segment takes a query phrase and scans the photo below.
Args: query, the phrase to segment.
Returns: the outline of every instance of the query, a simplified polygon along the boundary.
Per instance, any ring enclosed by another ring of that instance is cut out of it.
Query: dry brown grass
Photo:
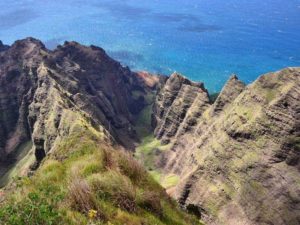
[[[71,208],[87,215],[91,211],[89,210],[93,210],[97,211],[97,213],[96,217],[104,219],[104,218],[98,206],[97,205],[95,197],[93,195],[90,187],[86,181],[82,179],[78,178],[76,178],[70,183],[68,187],[69,193],[69,201]]]
[[[152,212],[161,217],[163,216],[163,208],[161,204],[161,196],[157,192],[151,191],[144,191],[140,196],[138,204],[143,208],[148,211]]]
[[[109,171],[104,174],[100,175],[101,174],[96,174],[90,177],[89,178],[89,182],[93,190],[97,195],[101,199],[105,199],[110,201],[116,206],[129,212],[134,212],[136,209],[136,201],[135,203],[136,192],[134,187],[129,179],[118,172],[114,171]]]
[[[135,160],[133,156],[129,153],[122,153],[121,156],[118,161],[119,166],[121,173],[122,173],[130,178],[133,183],[136,184],[140,183],[146,180],[147,177],[144,175],[147,174],[144,168],[140,163]]]
[[[114,155],[111,150],[105,149],[103,149],[102,154],[102,160],[103,164],[106,169],[112,169],[116,167],[116,162],[114,158]]]
[[[131,195],[132,194],[128,195],[128,192],[123,192],[116,195],[114,202],[115,200],[116,205],[122,209],[123,209],[129,212],[135,212],[136,210],[135,196]]]

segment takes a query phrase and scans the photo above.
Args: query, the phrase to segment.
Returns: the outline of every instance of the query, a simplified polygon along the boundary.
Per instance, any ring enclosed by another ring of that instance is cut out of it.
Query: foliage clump
[[[40,224],[50,225],[55,224],[59,224],[60,220],[62,216],[61,212],[57,208],[58,204],[62,199],[62,195],[55,193],[53,196],[53,192],[57,189],[52,186],[44,190],[33,191],[28,193],[25,198],[19,201],[14,197],[10,199],[9,203],[0,208],[0,220],[2,225],[10,225],[33,224],[31,225]]]

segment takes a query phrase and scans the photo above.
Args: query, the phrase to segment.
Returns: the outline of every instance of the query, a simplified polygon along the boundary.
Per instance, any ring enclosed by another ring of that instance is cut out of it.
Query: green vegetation
[[[0,212],[1,224],[13,225],[30,224],[43,224],[47,225],[58,224],[61,216],[59,211],[57,209],[57,203],[61,200],[59,195],[56,193],[54,193],[55,189],[51,185],[45,189],[38,192],[32,192],[28,193],[26,197],[23,201],[17,202],[11,201],[11,203],[1,208],[0,207]],[[52,194],[56,194],[53,199]]]
[[[160,153],[169,149],[171,144],[167,145],[162,145],[161,142],[152,135],[149,135],[142,139],[142,142],[136,149],[135,157],[144,164],[145,167],[149,172],[153,179],[162,185],[166,189],[170,188],[174,186],[178,183],[179,179],[178,175],[172,174],[162,174],[157,168],[156,170],[156,165],[157,157],[161,155]]]
[[[147,92],[146,94],[138,91],[133,91],[133,98],[134,96],[137,98],[136,96],[140,97],[141,95],[144,98],[147,105],[139,114],[137,119],[135,128],[137,132],[139,138],[142,139],[152,134],[152,130],[151,121],[153,103],[156,96],[157,95],[153,92]]]
[[[156,170],[153,170],[149,172],[150,174],[156,182],[160,183],[162,175],[161,173]]]
[[[157,170],[152,170],[154,171],[150,171],[150,173],[154,180],[161,184],[165,189],[167,189],[176,186],[179,181],[179,177],[175,174],[171,174],[165,175],[161,173]]]
[[[132,91],[132,96],[135,100],[139,99],[139,98],[144,96],[144,93],[142,91],[134,90],[136,91]]]
[[[136,153],[135,154],[136,158],[142,161],[146,168],[147,169],[152,170],[155,166],[155,157],[160,154],[157,153],[168,150],[170,148],[171,144],[166,145],[162,145],[160,141],[161,140],[156,139],[152,134],[143,138],[141,143],[140,144],[136,149]]]
[[[139,149],[146,153],[148,153],[154,149],[154,148],[158,148],[162,146],[160,141],[157,139],[152,135],[145,137],[142,141],[141,146],[140,144]]]
[[[180,210],[174,201],[169,198],[162,187],[146,172],[140,164],[135,161],[131,155],[114,149],[106,142],[101,133],[90,126],[83,126],[79,123],[68,138],[64,139],[42,163],[40,167],[31,178],[21,178],[14,182],[12,188],[6,195],[7,197],[0,207],[0,220],[2,225],[19,225],[30,224],[61,225],[68,224],[73,225],[90,224],[139,225],[146,224],[151,225],[155,224],[160,225],[201,224],[196,218]],[[149,151],[154,146],[158,146],[158,142],[154,141],[151,145],[149,142],[144,150]],[[175,182],[175,177],[170,177],[165,181],[169,185]]]
[[[144,139],[142,138],[145,137],[151,134],[152,130],[151,123],[151,119],[152,105],[148,105],[146,108],[141,111],[139,115],[137,120],[137,124],[135,128],[136,128],[137,133],[140,139]]]
[[[179,182],[179,178],[178,176],[174,174],[171,174],[166,176],[162,179],[161,183],[163,187],[167,189],[168,188],[173,187]]]
[[[179,179],[175,174],[171,174],[167,175],[161,174],[159,170],[156,167],[157,156],[160,156],[162,151],[166,151],[170,148],[171,144],[167,145],[162,145],[160,140],[156,139],[151,132],[152,128],[151,127],[151,111],[152,105],[147,106],[140,114],[138,118],[136,128],[138,132],[139,138],[141,139],[141,143],[139,145],[136,149],[135,156],[138,160],[142,162],[145,167],[149,172],[153,179],[162,185],[163,187],[167,189],[174,186],[178,183]]]
[[[266,98],[269,103],[274,99],[275,99],[276,95],[278,92],[278,90],[274,89],[266,89]]]

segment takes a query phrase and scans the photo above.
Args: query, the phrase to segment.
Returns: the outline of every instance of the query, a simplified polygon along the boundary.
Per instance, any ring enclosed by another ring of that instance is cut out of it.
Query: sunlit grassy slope
[[[135,225],[154,225],[167,224],[172,225],[201,224],[196,218],[181,211],[175,202],[167,196],[163,188],[135,161],[131,155],[119,150],[115,150],[105,139],[101,133],[90,126],[77,126],[69,137],[65,138],[42,163],[40,167],[32,177],[18,179],[10,185],[0,208],[0,225],[22,225],[26,224],[35,225],[62,225],[66,224],[77,225],[96,224]]]

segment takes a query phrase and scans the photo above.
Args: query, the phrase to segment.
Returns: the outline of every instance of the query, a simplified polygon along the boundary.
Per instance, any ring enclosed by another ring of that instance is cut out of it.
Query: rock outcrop
[[[24,143],[25,143],[31,140],[31,134],[29,125],[27,121],[29,105],[31,104],[34,94],[34,90],[37,86],[37,80],[33,77],[42,58],[42,53],[45,49],[41,42],[33,39],[28,39],[23,41],[18,41],[6,51],[0,53],[0,102],[0,151],[1,156],[0,157],[1,161],[7,163],[10,155],[13,155],[15,150]]]
[[[209,103],[209,98],[207,90],[204,87],[203,83],[197,83],[189,81],[188,79],[174,72],[170,77],[162,89],[158,94],[154,107],[153,119],[152,119],[155,129],[154,133],[157,138],[162,140],[163,144],[168,144],[172,138],[184,133],[194,125],[196,124],[195,118],[199,117],[204,111],[207,107]]]
[[[210,96],[202,83],[195,83],[176,73],[168,77],[152,75],[146,72],[135,73],[109,57],[102,48],[93,46],[87,47],[74,42],[68,42],[52,51],[48,50],[41,42],[32,38],[17,41],[11,46],[4,45],[0,41],[0,187],[6,183],[10,174],[26,174],[29,169],[37,169],[44,158],[49,155],[60,163],[73,152],[65,154],[63,143],[70,137],[76,136],[76,140],[68,143],[68,152],[72,145],[76,150],[76,143],[81,141],[81,137],[75,135],[88,130],[91,134],[88,138],[98,145],[105,143],[111,150],[113,145],[133,151],[141,136],[151,123],[155,137],[147,138],[152,142],[145,146],[145,157],[149,156],[153,172],[162,172],[159,176],[170,175],[166,182],[173,189],[168,192],[179,201],[182,207],[201,217],[207,224],[244,225],[300,225],[300,68],[288,68],[281,71],[264,75],[251,84],[247,86],[234,75],[228,81],[214,103],[210,102]],[[105,162],[111,166],[113,162]]]
[[[247,87],[234,76],[230,79],[213,105],[206,106],[206,110],[197,117],[195,128],[188,132],[184,132],[174,140],[174,144],[169,151],[162,152],[165,162],[162,170],[168,174],[176,174],[180,177],[179,182],[172,191],[172,195],[179,201],[182,206],[201,213],[204,220],[209,224],[225,224],[232,225],[245,224],[254,225],[259,224],[294,225],[300,224],[300,154],[299,150],[300,134],[300,68],[289,68],[281,71],[264,75]],[[156,100],[160,103],[164,96],[162,91]],[[161,129],[162,121],[157,119],[158,129]],[[177,121],[167,125],[177,127]],[[163,140],[164,136],[156,135]],[[172,99],[168,94],[167,98]]]
[[[11,46],[0,53],[0,157],[1,163],[0,168],[1,176],[6,173],[10,165],[18,161],[19,155],[25,155],[24,146],[31,142],[33,143],[33,149],[37,162],[34,167],[58,144],[63,137],[68,135],[74,121],[83,116],[89,119],[96,129],[103,129],[105,136],[113,142],[123,145],[127,149],[132,150],[137,139],[134,128],[136,115],[147,105],[145,98],[148,92],[155,90],[158,79],[146,80],[147,76],[131,72],[128,68],[124,67],[119,63],[108,57],[103,49],[93,46],[89,47],[83,46],[75,42],[67,42],[53,51],[48,51],[41,42],[32,38],[28,38],[16,42]]]
[[[238,79],[236,75],[232,75],[225,85],[215,102],[212,107],[214,108],[211,111],[213,116],[217,114],[223,110],[226,106],[233,102],[238,95],[244,90],[246,85],[241,81]]]
[[[93,46],[87,47],[74,42],[68,42],[52,51],[47,50],[41,42],[32,38],[15,42],[12,46],[0,52],[0,220],[0,224],[126,224],[174,224],[183,225],[187,224],[203,225],[197,218],[182,211],[166,192],[132,156],[132,151],[137,144],[140,128],[144,125],[144,121],[140,119],[144,113],[149,116],[146,128],[150,127],[150,111],[157,90],[165,81],[165,77],[152,75],[146,72],[135,73],[107,56],[103,49]]]

